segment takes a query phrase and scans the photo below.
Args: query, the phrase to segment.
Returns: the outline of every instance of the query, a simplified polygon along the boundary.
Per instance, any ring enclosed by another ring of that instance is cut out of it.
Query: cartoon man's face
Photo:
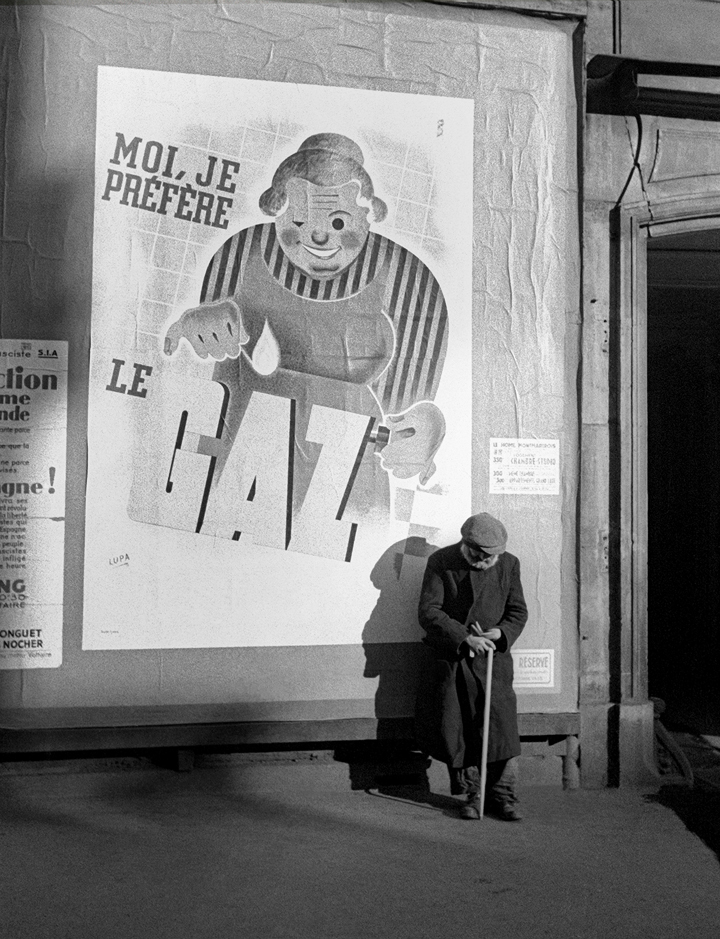
[[[275,220],[276,229],[285,253],[293,264],[315,279],[330,279],[350,265],[358,256],[366,240],[370,226],[367,208],[357,204],[358,184],[352,181],[339,186],[319,186],[298,178],[293,178],[287,185],[288,206],[285,212]]]

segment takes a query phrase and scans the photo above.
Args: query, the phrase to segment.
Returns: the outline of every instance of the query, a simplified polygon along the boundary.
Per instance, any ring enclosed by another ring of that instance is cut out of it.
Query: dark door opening
[[[705,734],[720,734],[720,229],[648,239],[647,354],[648,436],[648,601],[649,693],[666,701],[666,725]]]

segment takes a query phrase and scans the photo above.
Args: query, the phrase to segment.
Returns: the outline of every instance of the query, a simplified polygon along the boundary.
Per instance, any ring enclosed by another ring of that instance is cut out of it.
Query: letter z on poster
[[[415,641],[420,638],[414,611],[427,554],[454,538],[458,521],[470,511],[472,155],[474,101],[469,100],[100,67],[98,79],[94,261],[85,580],[84,649],[221,647]]]

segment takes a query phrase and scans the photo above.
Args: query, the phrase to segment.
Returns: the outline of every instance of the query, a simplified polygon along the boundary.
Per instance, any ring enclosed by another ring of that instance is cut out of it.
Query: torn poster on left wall
[[[62,664],[64,543],[65,523],[65,477],[67,434],[67,342],[0,339],[0,669],[53,668]]]

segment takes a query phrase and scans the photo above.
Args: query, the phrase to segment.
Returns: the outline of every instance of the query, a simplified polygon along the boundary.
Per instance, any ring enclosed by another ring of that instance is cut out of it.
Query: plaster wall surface
[[[579,274],[573,21],[521,16],[510,12],[424,4],[268,3],[82,6],[44,5],[1,8],[4,116],[1,324],[3,337],[70,340],[70,361],[64,660],[58,670],[2,671],[0,705],[5,709],[234,704],[249,721],[408,716],[413,711],[414,679],[423,648],[414,643],[280,648],[87,652],[81,651],[88,366],[90,333],[96,75],[100,65],[471,98],[476,102],[474,200],[472,508],[500,514],[510,531],[513,549],[522,559],[533,646],[555,648],[559,664],[554,688],[520,695],[523,711],[571,711],[577,707],[575,523],[578,455],[576,384],[579,352]],[[561,496],[488,496],[488,441],[491,436],[560,438],[563,467]],[[549,139],[545,113],[551,102],[562,119],[559,138]],[[546,238],[547,231],[563,233],[560,241]]]

